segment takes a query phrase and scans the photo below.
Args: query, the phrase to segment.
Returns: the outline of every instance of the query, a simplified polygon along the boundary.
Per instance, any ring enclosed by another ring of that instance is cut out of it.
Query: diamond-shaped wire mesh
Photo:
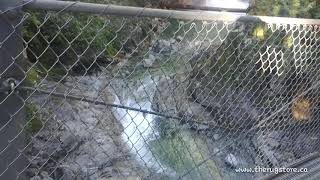
[[[0,16],[12,29],[11,33],[4,36],[1,40],[1,53],[11,53],[6,45],[12,36],[18,36],[15,40],[23,43],[23,49],[17,54],[10,54],[9,63],[1,67],[0,76],[3,80],[1,91],[1,108],[6,109],[5,105],[13,96],[20,106],[12,112],[1,110],[3,117],[9,117],[7,122],[1,122],[1,157],[15,150],[14,157],[7,159],[1,167],[1,176],[13,168],[18,179],[110,179],[252,179],[265,175],[263,172],[236,173],[241,168],[267,167],[266,168],[282,167],[319,149],[319,65],[320,27],[316,24],[304,24],[268,23],[261,21],[237,21],[233,22],[217,20],[182,20],[171,18],[169,10],[167,18],[134,17],[111,16],[78,12],[30,10],[20,12],[19,20],[15,22],[6,17],[11,11],[2,12]],[[6,136],[18,113],[23,113],[26,117],[18,121],[13,136]],[[19,80],[7,78],[12,68],[23,72],[23,77]],[[24,157],[23,168],[16,169],[14,164]],[[12,146],[12,141],[23,138],[18,146]],[[21,34],[18,27],[22,28]]]

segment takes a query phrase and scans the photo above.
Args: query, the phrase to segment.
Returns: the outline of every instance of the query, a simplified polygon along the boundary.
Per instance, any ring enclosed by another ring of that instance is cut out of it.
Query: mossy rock
[[[33,86],[38,85],[36,84],[40,83],[41,79],[41,75],[40,77],[39,73],[36,68],[28,68],[27,75],[26,80],[27,78],[27,84],[29,84]]]
[[[24,107],[26,108],[27,118],[26,116],[27,124],[27,132],[33,135],[34,134],[38,133],[41,129],[43,127],[43,123],[40,118],[41,118],[39,111],[36,105],[32,104],[28,104]]]
[[[210,178],[218,179],[222,179],[218,167],[215,163],[213,159],[209,158],[211,153],[209,151],[206,143],[199,137],[195,136],[195,134],[185,131],[181,131],[172,137],[165,137],[152,141],[151,141],[149,145],[154,156],[156,156],[162,164],[172,169],[177,172],[177,175],[182,175],[191,169],[195,168],[190,174],[185,177],[187,179],[212,179]],[[203,160],[206,162],[202,164]]]

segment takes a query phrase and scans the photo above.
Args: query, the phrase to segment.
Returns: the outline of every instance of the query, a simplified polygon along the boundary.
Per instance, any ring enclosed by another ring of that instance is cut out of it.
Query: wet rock
[[[284,132],[280,131],[273,131],[269,132],[266,132],[262,134],[256,136],[257,138],[257,143],[261,145],[264,145],[272,149],[274,149],[279,148],[279,147],[284,140],[285,136]]]
[[[181,36],[177,36],[176,40],[179,42],[181,42],[183,39],[183,37]]]
[[[29,168],[29,179],[35,175],[33,169],[40,170],[41,179],[83,179],[88,177],[88,168],[92,174],[89,178],[94,179],[99,179],[103,177],[101,173],[108,169],[117,169],[113,166],[119,167],[120,171],[116,174],[128,174],[128,177],[138,173],[143,176],[144,172],[139,164],[133,160],[128,163],[124,163],[124,159],[117,158],[124,155],[129,151],[122,141],[121,137],[123,130],[121,123],[117,121],[112,111],[104,106],[96,105],[78,101],[64,100],[63,104],[58,100],[50,100],[43,106],[43,101],[48,98],[44,95],[40,95],[31,100],[35,105],[39,105],[43,109],[47,109],[48,114],[43,110],[42,117],[47,120],[46,126],[42,129],[38,136],[32,139],[32,144],[28,153],[29,158],[33,159],[32,164]],[[72,87],[76,81],[77,86],[72,93],[90,97],[95,97],[103,95],[101,100],[105,102],[112,102],[116,99],[110,89],[106,88],[108,81],[105,77],[97,76],[86,76],[82,77],[71,77],[67,78],[65,83],[57,88],[61,92],[66,91],[66,87]],[[49,86],[55,82],[47,82],[48,86],[42,88],[50,90]],[[118,159],[117,164],[109,163],[114,158]],[[131,172],[133,168],[138,172]],[[53,169],[59,169],[52,173]],[[117,176],[114,172],[112,175]],[[40,152],[38,156],[36,152]]]
[[[262,154],[263,155],[259,158],[262,158],[265,162],[263,163],[268,164],[269,162],[272,163],[273,166],[279,166],[279,162],[275,155],[276,154],[275,151],[271,150],[269,147],[265,146],[260,146],[259,149]]]
[[[254,145],[255,147],[260,153],[257,158],[260,158],[261,164],[271,163],[272,165],[277,166],[285,165],[287,163],[291,162],[295,157],[292,152],[292,141],[287,134],[283,131],[265,131],[267,132],[260,133],[255,136],[254,141]]]
[[[213,136],[214,140],[219,140],[221,136],[220,134],[214,134]]]
[[[210,128],[209,125],[200,124],[197,128],[199,130],[206,130]]]
[[[150,54],[148,58],[143,60],[143,65],[146,69],[147,68],[153,67],[156,60],[155,56],[151,54]]]
[[[268,145],[272,148],[278,148],[280,146],[280,142],[284,136],[283,135],[282,133],[278,131],[274,131],[274,132],[269,133],[264,139],[267,145]]]
[[[172,38],[170,40],[171,45],[172,44],[176,43],[176,40]]]
[[[188,95],[187,88],[189,84],[187,80],[182,77],[173,77],[173,79],[167,79],[165,78],[160,80],[158,84],[158,90],[155,94],[153,98],[152,108],[157,111],[165,113],[168,115],[176,116],[180,116],[182,120],[180,122],[184,123],[189,125],[189,127],[195,130],[204,130],[209,129],[216,126],[216,123],[209,112],[207,112],[211,110],[205,108],[198,103],[190,101]]]
[[[172,50],[172,46],[171,46],[172,44],[170,40],[167,40],[161,39],[157,41],[156,42],[154,46],[153,45],[152,51],[156,53],[167,54],[171,52]]]
[[[240,32],[249,30],[251,28],[243,28],[242,24],[237,24],[230,28],[230,33],[226,34],[227,38],[218,46],[213,45],[199,50],[200,53],[196,54],[190,61],[193,68],[191,74],[191,83],[189,89],[193,100],[210,110],[215,120],[219,120],[218,124],[223,124],[229,128],[242,129],[248,129],[255,125],[259,121],[261,113],[257,107],[256,100],[257,96],[252,94],[257,91],[259,87],[255,87],[256,84],[262,85],[258,82],[257,84],[255,62],[251,60],[256,58],[251,54],[252,48],[242,49],[238,52],[234,51],[243,45],[245,39],[244,34],[238,34]],[[201,46],[201,41],[195,41],[195,46]]]
[[[159,91],[157,90],[153,100],[152,107],[155,111],[163,112],[174,116],[179,115],[182,119],[181,123],[187,124],[186,128],[188,128],[199,131],[202,131],[218,127],[212,112],[212,108],[206,108],[203,104],[199,104],[202,100],[198,102],[194,102],[190,101],[189,93],[187,88],[189,84],[187,80],[183,79],[182,80],[177,77],[173,77],[172,79],[163,79],[158,83],[158,87]],[[217,104],[216,107],[222,109],[223,106],[217,103],[214,99],[215,98],[209,99],[208,97],[208,105],[215,106],[215,102]],[[213,134],[208,136],[213,139],[218,140],[221,138],[221,134]],[[250,108],[248,104],[244,103],[245,104],[241,107],[245,110],[242,111],[250,111],[254,108]],[[236,114],[238,113],[234,113],[234,119],[238,121],[240,117],[245,113]],[[248,124],[248,122],[242,122],[244,125]],[[237,109],[228,111],[237,111]],[[229,104],[232,104],[231,99]],[[206,96],[202,98],[205,100]]]
[[[216,156],[221,156],[222,155],[222,151],[218,148],[214,147],[216,148],[213,148],[213,154]]]
[[[40,176],[35,176],[30,179],[31,180],[42,180]]]
[[[38,169],[33,167],[29,167],[26,171],[26,175],[29,177],[33,177],[37,174],[38,170]]]
[[[179,50],[178,46],[174,45],[172,47],[172,51],[175,52],[177,52]]]
[[[45,171],[43,171],[40,173],[42,177],[42,180],[53,180],[49,175],[49,173]]]
[[[236,155],[234,155],[230,153],[231,154],[228,154],[225,158],[225,163],[230,166],[233,167],[237,167],[239,165],[239,161],[238,160],[235,156]]]
[[[168,47],[171,45],[171,42],[166,40],[160,40],[160,42],[163,48]]]
[[[219,123],[229,127],[234,127],[243,129],[252,127],[258,121],[260,112],[255,108],[247,93],[237,92],[236,90],[228,89],[221,91],[219,85],[213,85],[212,89],[207,88],[206,86],[212,86],[210,85],[205,85],[207,81],[201,80],[204,82],[192,82],[189,88],[192,96],[192,99],[204,107],[210,112],[214,119],[219,120],[218,124]]]
[[[297,138],[294,144],[294,152],[298,157],[302,157],[306,155],[307,154],[317,151],[319,148],[320,140],[319,135],[318,135],[315,133],[308,134],[306,133],[301,133]]]

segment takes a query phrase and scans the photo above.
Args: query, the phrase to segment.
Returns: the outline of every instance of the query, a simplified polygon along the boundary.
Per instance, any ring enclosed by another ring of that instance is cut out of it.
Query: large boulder
[[[192,128],[201,130],[207,129],[211,126],[216,125],[215,121],[208,111],[200,103],[190,101],[191,98],[188,93],[188,87],[190,84],[188,80],[184,77],[175,76],[170,78],[164,78],[159,81],[157,90],[153,98],[152,109],[159,112],[172,116],[177,117],[181,117],[180,122],[189,124]]]
[[[181,116],[185,120],[191,122],[199,122],[216,126],[221,126],[229,128],[251,127],[254,123],[258,121],[260,113],[254,103],[255,99],[254,92],[260,88],[253,80],[260,82],[264,81],[263,77],[256,76],[254,70],[255,62],[240,56],[245,56],[238,49],[247,45],[242,40],[246,34],[241,32],[247,28],[241,25],[236,25],[231,30],[225,40],[218,44],[213,45],[194,54],[190,62],[192,69],[188,74],[177,75],[163,81],[158,84],[159,92],[157,92],[154,98],[155,109],[168,114]],[[250,53],[250,49],[246,49],[246,53]]]

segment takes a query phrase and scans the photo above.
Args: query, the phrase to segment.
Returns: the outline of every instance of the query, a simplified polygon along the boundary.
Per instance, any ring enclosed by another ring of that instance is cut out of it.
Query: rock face
[[[282,167],[296,159],[301,158],[311,153],[316,152],[320,142],[319,137],[319,133],[313,130],[306,132],[300,129],[290,131],[280,130],[271,130],[258,133],[254,136],[252,140],[257,152],[256,164],[259,165],[269,164],[269,166],[278,167]]]
[[[152,67],[153,67],[156,60],[156,58],[151,54],[150,53],[149,57],[143,60],[143,66],[147,68]]]
[[[289,142],[292,142],[292,137],[291,137],[283,131],[267,131],[260,134],[257,134],[253,139],[253,141],[254,145],[258,152],[257,157],[257,164],[263,165],[264,164],[268,164],[271,166],[275,166],[277,167],[286,165],[289,162],[296,158],[292,152],[292,149]]]
[[[229,33],[222,42],[197,51],[189,62],[191,67],[189,71],[182,75],[171,76],[160,81],[153,100],[153,109],[168,115],[181,117],[181,122],[189,125],[190,128],[203,132],[204,130],[213,131],[221,127],[226,131],[220,136],[228,136],[228,143],[232,137],[252,158],[255,165],[275,167],[282,167],[296,159],[315,151],[319,144],[319,134],[312,132],[305,132],[306,129],[311,130],[318,129],[318,117],[309,115],[299,121],[295,118],[291,104],[299,94],[301,88],[305,90],[311,87],[313,83],[309,79],[320,77],[312,68],[310,73],[307,68],[300,75],[289,55],[284,53],[286,47],[279,47],[270,42],[266,41],[270,34],[262,28],[263,33],[252,35],[261,24],[255,24],[245,25],[236,23],[228,27]],[[219,155],[223,159],[222,163],[232,167],[239,167],[240,155],[231,151]],[[301,97],[316,99],[320,96],[313,92]],[[206,135],[218,142],[221,140],[205,131]],[[273,56],[283,53],[283,57],[279,58]],[[281,63],[281,65],[272,63],[274,61]],[[316,67],[311,62],[310,67]],[[245,161],[250,162],[247,156]],[[281,44],[278,40],[272,40]],[[213,152],[218,151],[214,148]],[[309,111],[318,111],[314,109]]]
[[[126,146],[122,140],[121,135],[123,128],[120,123],[115,118],[111,109],[101,105],[95,105],[84,102],[74,101],[40,95],[33,97],[32,102],[41,110],[43,110],[41,119],[46,120],[43,124],[43,128],[30,141],[30,147],[28,155],[31,160],[27,173],[30,178],[37,179],[89,179],[130,178],[147,176],[140,166],[132,159]],[[81,94],[85,96],[96,97],[100,90],[100,101],[109,102],[113,102],[115,97],[111,92],[104,88],[103,84],[91,84],[101,82],[107,83],[107,80],[98,80],[93,77],[88,76],[83,78],[71,77],[63,84],[58,85],[59,92],[67,90],[65,87],[69,87],[78,81],[78,87],[71,93]],[[49,85],[55,82],[46,82],[43,88],[51,89]]]
[[[255,67],[255,62],[240,57],[245,55],[236,50],[240,48],[245,48],[247,41],[241,42],[245,35],[240,33],[246,27],[239,25],[235,25],[225,40],[219,44],[212,45],[205,49],[195,52],[190,62],[192,69],[180,80],[177,76],[159,84],[159,93],[155,96],[154,101],[157,105],[157,109],[162,112],[168,112],[185,117],[190,120],[192,118],[198,120],[206,124],[217,123],[221,126],[243,128],[250,128],[257,122],[261,113],[254,102],[256,100],[254,94],[249,92],[255,92],[259,87],[253,83],[249,84],[255,77],[253,67]],[[167,105],[175,105],[169,107]],[[248,87],[243,87],[245,85]],[[252,89],[252,91],[247,90]]]
[[[155,98],[155,102],[162,112],[171,111],[175,111],[175,114],[190,117],[202,115],[210,121],[214,121],[220,125],[230,128],[243,129],[251,129],[257,125],[270,126],[280,125],[287,126],[295,126],[300,124],[313,122],[311,113],[306,115],[302,114],[295,115],[295,117],[302,117],[303,121],[298,122],[292,117],[296,112],[288,104],[299,94],[301,94],[300,89],[306,89],[312,85],[309,79],[320,76],[315,71],[311,69],[310,74],[306,69],[304,73],[299,73],[300,70],[296,68],[290,54],[286,54],[284,49],[285,45],[280,42],[281,49],[265,39],[273,37],[268,31],[265,24],[261,23],[246,24],[241,22],[228,25],[220,25],[226,26],[228,34],[224,37],[223,32],[219,32],[223,38],[220,43],[210,44],[205,44],[203,48],[199,48],[188,62],[191,68],[185,73],[182,81],[175,77],[171,77],[167,84],[163,83],[159,85],[160,92],[163,100],[159,98]],[[300,112],[312,112],[314,102],[310,102],[308,106],[310,110]],[[310,94],[303,97],[307,99],[311,96],[314,100],[319,95]],[[173,104],[178,107],[165,107],[164,104]],[[257,31],[263,31],[258,37]],[[284,55],[281,57],[274,57],[278,54]],[[314,64],[310,63],[310,67],[314,67]],[[194,110],[198,113],[189,113]],[[306,100],[302,100],[298,102],[306,102]],[[280,40],[273,40],[277,42]]]
[[[319,133],[317,132],[311,133],[311,136],[309,133],[303,132],[304,133],[300,133],[296,139],[296,143],[294,145],[294,153],[295,153],[297,157],[302,157],[307,154],[317,151],[318,151],[319,147],[318,147],[320,142]]]
[[[153,101],[152,109],[172,116],[177,116],[181,117],[181,121],[182,121],[190,125],[190,128],[192,128],[200,130],[204,130],[209,129],[210,126],[214,126],[215,122],[210,114],[206,108],[195,102],[190,102],[189,100],[190,98],[187,90],[189,84],[187,80],[183,78],[179,80],[179,77],[173,77],[177,79],[167,79],[165,78],[161,80],[158,85],[158,90],[155,94]]]
[[[159,83],[159,92],[155,96],[153,109],[175,116],[177,115],[181,116],[183,121],[188,121],[189,123],[196,122],[194,126],[199,126],[205,124],[209,126],[215,126],[219,123],[221,126],[230,127],[234,126],[241,127],[250,126],[253,122],[253,120],[258,119],[259,113],[257,109],[255,109],[249,99],[244,96],[238,98],[239,94],[230,92],[232,91],[226,93],[220,97],[210,93],[209,89],[205,90],[201,90],[201,86],[197,86],[187,81],[182,82],[182,83],[175,80],[162,80],[164,81]],[[189,89],[193,89],[193,93],[191,94]]]
[[[239,163],[236,157],[232,154],[228,154],[225,159],[225,163],[230,166],[233,167],[237,167]]]

